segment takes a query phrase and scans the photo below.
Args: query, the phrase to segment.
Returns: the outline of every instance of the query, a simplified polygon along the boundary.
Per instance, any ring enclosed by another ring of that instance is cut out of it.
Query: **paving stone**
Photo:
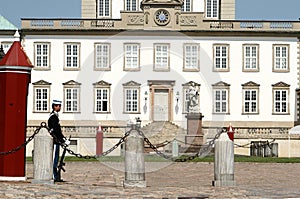
[[[26,175],[28,179],[26,182],[0,182],[0,198],[8,199],[13,198],[23,199],[32,198],[42,199],[70,198],[74,199],[97,198],[151,199],[166,198],[171,199],[184,198],[239,198],[248,198],[252,199],[261,198],[300,198],[300,193],[298,176],[300,176],[300,164],[250,163],[235,163],[235,178],[237,185],[233,187],[212,187],[214,163],[163,163],[146,162],[146,167],[150,168],[146,174],[147,187],[143,188],[125,188],[122,186],[124,179],[124,171],[120,168],[125,165],[121,161],[120,163],[82,162],[67,162],[66,166],[67,172],[62,174],[62,178],[67,181],[63,183],[57,183],[53,185],[31,184],[33,177],[33,166],[30,162],[26,164]]]

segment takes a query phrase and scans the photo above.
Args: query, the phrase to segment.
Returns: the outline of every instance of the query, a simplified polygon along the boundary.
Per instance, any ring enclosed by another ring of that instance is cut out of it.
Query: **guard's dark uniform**
[[[52,133],[54,138],[53,137],[54,143],[55,144],[63,143],[65,142],[64,139],[65,138],[63,134],[62,135],[61,127],[59,122],[58,113],[57,113],[53,111],[52,111],[48,120],[48,126]]]
[[[57,170],[59,158],[59,154],[60,144],[62,144],[66,141],[64,140],[65,138],[63,134],[62,135],[61,127],[59,121],[58,113],[54,111],[52,111],[48,120],[48,126],[52,134],[54,143],[54,150],[53,169],[53,173],[54,181],[58,181],[62,179],[59,179],[58,171]]]

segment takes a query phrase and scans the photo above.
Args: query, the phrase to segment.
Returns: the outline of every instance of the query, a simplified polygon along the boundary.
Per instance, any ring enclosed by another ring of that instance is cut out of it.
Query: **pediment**
[[[101,86],[106,87],[111,86],[111,84],[102,80],[93,84],[95,86]]]
[[[46,86],[47,85],[48,86],[52,84],[48,82],[43,80],[40,80],[31,84],[36,85],[45,85]]]
[[[260,85],[252,81],[250,81],[241,85],[244,87],[259,87]]]
[[[281,81],[277,83],[272,85],[274,87],[290,87],[290,85],[284,82]]]
[[[201,84],[199,84],[193,81],[190,81],[184,84],[182,84],[182,86],[186,86],[186,87],[190,86],[194,86],[192,87],[197,86],[201,86]]]
[[[76,86],[78,86],[82,84],[73,80],[70,80],[70,81],[63,83],[63,85]]]
[[[142,85],[134,81],[130,81],[128,82],[123,84],[123,86],[139,86]]]
[[[214,87],[228,87],[231,85],[222,81],[220,81],[212,85]]]

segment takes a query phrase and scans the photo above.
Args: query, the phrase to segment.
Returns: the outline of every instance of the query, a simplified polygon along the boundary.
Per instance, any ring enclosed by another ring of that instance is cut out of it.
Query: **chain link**
[[[39,132],[42,128],[47,128],[45,129],[49,130],[45,122],[42,122],[41,124],[34,132],[24,143],[17,147],[8,151],[4,152],[0,152],[0,155],[8,155],[14,153],[18,151],[24,147],[30,142],[34,139],[34,138]]]
[[[124,136],[119,140],[120,141],[108,150],[99,155],[83,155],[79,153],[77,153],[72,150],[68,148],[68,146],[63,143],[59,142],[58,142],[64,150],[65,148],[66,150],[69,154],[74,156],[78,158],[89,159],[96,159],[107,155],[113,151],[117,148],[123,143],[125,142],[125,140],[130,133],[130,131],[126,132]],[[55,140],[55,137],[54,138]]]

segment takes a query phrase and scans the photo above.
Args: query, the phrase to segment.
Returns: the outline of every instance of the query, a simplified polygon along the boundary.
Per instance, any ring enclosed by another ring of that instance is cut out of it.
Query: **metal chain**
[[[184,162],[195,159],[195,158],[199,157],[203,157],[204,152],[210,151],[215,142],[216,139],[218,139],[222,132],[222,130],[218,130],[220,131],[215,135],[214,139],[208,142],[206,142],[208,143],[201,146],[203,146],[197,154],[183,158],[174,158],[169,155],[167,155],[158,150],[158,148],[151,143],[147,137],[145,137],[145,136],[141,130],[138,130],[138,133],[143,137],[145,142],[150,146],[150,148],[160,156],[166,159],[168,159],[177,162]]]
[[[77,153],[72,150],[68,148],[68,146],[63,143],[59,142],[58,142],[64,150],[65,148],[66,150],[69,154],[74,156],[78,158],[89,159],[96,159],[107,155],[113,151],[117,148],[124,142],[126,138],[130,133],[130,131],[129,131],[127,132],[126,132],[124,136],[119,140],[120,141],[108,150],[99,155],[83,155],[79,153]],[[58,140],[55,137],[54,135],[54,139]]]
[[[8,155],[14,153],[18,151],[24,147],[30,142],[34,139],[34,138],[39,132],[42,128],[47,128],[45,129],[49,130],[45,122],[42,122],[41,124],[34,132],[24,143],[17,147],[11,150],[4,152],[0,152],[0,155]]]

